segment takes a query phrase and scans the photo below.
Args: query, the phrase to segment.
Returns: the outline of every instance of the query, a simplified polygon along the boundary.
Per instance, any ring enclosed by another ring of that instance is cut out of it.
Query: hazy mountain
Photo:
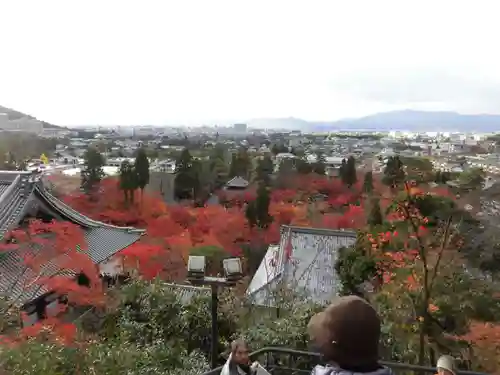
[[[464,132],[468,131],[485,132],[489,132],[500,131],[500,115],[481,114],[475,115],[466,115],[453,112],[439,112],[406,110],[380,113],[364,117],[352,119],[346,119],[338,121],[309,121],[293,118],[265,119],[253,120],[248,123],[249,127],[311,131],[359,130],[378,131],[403,130],[416,131],[453,131]]]
[[[247,126],[250,128],[265,129],[276,129],[299,130],[305,130],[303,129],[311,130],[312,123],[301,119],[291,117],[289,118],[283,118],[253,119],[247,122]]]
[[[34,117],[15,110],[6,107],[0,106],[0,113],[6,113],[9,120],[15,120],[23,118],[26,118],[35,119]],[[59,126],[53,125],[46,122],[40,120],[46,128],[60,128]]]
[[[434,131],[466,131],[491,132],[500,130],[500,115],[481,114],[473,115],[466,115],[453,112],[432,112],[424,111],[404,110],[376,114],[356,119],[343,120],[335,122],[331,124],[332,128],[349,129],[360,129],[386,131],[393,130]]]

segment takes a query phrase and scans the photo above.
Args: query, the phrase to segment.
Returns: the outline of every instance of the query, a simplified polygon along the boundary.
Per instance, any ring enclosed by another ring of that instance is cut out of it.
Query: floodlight
[[[204,278],[206,265],[205,256],[189,256],[187,269],[188,273],[188,279],[199,279]]]
[[[241,278],[242,276],[242,266],[240,258],[236,257],[232,257],[234,258],[227,258],[223,260],[223,268],[227,279],[231,281],[237,280]]]

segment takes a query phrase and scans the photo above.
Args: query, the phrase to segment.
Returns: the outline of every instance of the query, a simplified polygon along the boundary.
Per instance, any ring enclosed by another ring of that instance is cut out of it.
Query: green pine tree
[[[148,184],[150,179],[149,165],[149,161],[146,152],[143,148],[140,148],[137,153],[134,165],[136,176],[137,185],[141,190],[141,200],[142,200],[144,189]]]
[[[381,225],[383,222],[383,218],[380,206],[380,203],[378,199],[373,199],[371,203],[371,208],[368,217],[367,221],[369,225],[373,227],[374,226]]]
[[[84,155],[84,166],[81,172],[81,186],[84,191],[88,195],[92,197],[105,175],[103,169],[105,163],[103,157],[95,148],[91,147],[87,149]]]
[[[249,202],[245,210],[245,215],[248,223],[250,227],[255,227],[258,223],[258,222],[256,214],[256,208],[255,201]]]
[[[134,193],[137,187],[137,174],[133,165],[127,160],[126,160],[121,163],[119,174],[119,187],[122,191],[124,195],[124,203],[127,205],[134,203]]]
[[[344,158],[341,163],[341,165],[338,172],[339,173],[338,175],[344,185],[347,185],[346,181],[346,177],[347,163],[346,159]]]
[[[313,169],[310,163],[306,160],[303,158],[296,158],[298,159],[294,159],[295,168],[298,173],[301,174],[307,174],[312,173]]]
[[[196,171],[193,170],[193,159],[188,149],[184,148],[176,162],[176,174],[174,184],[174,194],[176,198],[181,199],[193,198],[196,181],[195,175]]]
[[[269,186],[271,181],[271,177],[274,171],[274,164],[270,156],[265,155],[262,159],[258,160],[258,162],[256,170],[256,180],[261,183],[262,183],[267,186]]]
[[[394,187],[404,182],[406,175],[404,169],[404,165],[397,154],[396,156],[392,156],[388,158],[387,163],[384,169],[383,183],[389,186]]]
[[[320,175],[324,175],[326,171],[326,157],[324,153],[319,151],[318,151],[316,155],[316,161],[313,165],[313,172]]]
[[[368,194],[372,193],[374,187],[373,186],[373,175],[372,171],[369,171],[365,173],[363,184],[363,192]]]
[[[347,160],[346,164],[345,175],[345,182],[347,186],[352,187],[357,181],[356,162],[354,157],[350,156]]]
[[[260,184],[257,192],[257,196],[255,202],[254,201],[255,207],[255,215],[258,226],[262,228],[266,228],[272,223],[273,219],[269,212],[270,197],[268,188],[264,184]]]

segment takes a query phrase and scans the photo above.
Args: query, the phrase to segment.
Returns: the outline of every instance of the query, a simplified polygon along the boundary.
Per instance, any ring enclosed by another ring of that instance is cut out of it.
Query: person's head
[[[455,362],[453,358],[451,356],[443,355],[438,359],[437,366],[437,370],[439,375],[456,375],[455,366]]]
[[[338,297],[323,311],[313,316],[309,322],[308,329],[311,340],[326,361],[334,363],[343,369],[359,372],[369,372],[379,367],[378,360],[378,353],[381,324],[379,317],[373,307],[362,298],[353,296]]]
[[[237,364],[241,364],[245,365],[249,363],[250,361],[249,354],[249,350],[248,346],[245,341],[240,339],[241,340],[236,340],[231,343],[231,347],[232,361]]]

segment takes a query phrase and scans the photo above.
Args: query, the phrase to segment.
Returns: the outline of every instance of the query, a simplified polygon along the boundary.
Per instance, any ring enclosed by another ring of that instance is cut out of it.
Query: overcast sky
[[[0,0],[0,104],[34,115],[39,118],[60,125],[97,124],[189,124],[222,120],[236,121],[264,117],[296,117],[312,120],[332,120],[396,109],[454,110],[466,113],[500,113],[500,29],[498,1],[400,0],[247,0]]]

